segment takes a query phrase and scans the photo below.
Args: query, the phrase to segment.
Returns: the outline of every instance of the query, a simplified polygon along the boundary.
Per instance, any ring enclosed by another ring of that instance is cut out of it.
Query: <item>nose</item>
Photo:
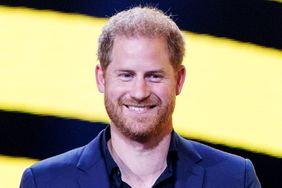
[[[131,84],[133,84],[130,90],[130,96],[137,101],[141,101],[149,97],[150,93],[150,89],[147,83],[146,84],[146,80],[142,78],[136,78],[134,82]]]

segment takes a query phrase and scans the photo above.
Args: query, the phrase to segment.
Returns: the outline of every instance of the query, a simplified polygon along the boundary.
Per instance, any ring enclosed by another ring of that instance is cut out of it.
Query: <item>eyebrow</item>
[[[164,71],[160,69],[161,70],[155,70],[146,72],[145,74],[164,74]]]
[[[162,74],[166,72],[161,69],[158,70],[156,70],[146,71],[145,74],[157,74],[155,73],[159,74]],[[134,70],[126,69],[121,69],[113,71],[116,73],[125,72],[136,72]]]
[[[121,69],[119,70],[115,70],[114,72],[115,74],[124,73],[132,73],[135,71],[126,69]]]

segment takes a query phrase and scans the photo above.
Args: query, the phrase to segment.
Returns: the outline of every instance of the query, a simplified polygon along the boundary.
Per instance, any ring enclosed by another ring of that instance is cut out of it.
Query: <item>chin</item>
[[[126,136],[130,138],[132,140],[142,143],[146,142],[150,140],[155,137],[155,134],[150,133],[146,132],[130,132],[129,134],[128,132]]]
[[[156,137],[160,132],[163,126],[159,125],[148,125],[148,123],[145,123],[147,122],[151,122],[149,121],[142,123],[133,123],[133,122],[127,125],[129,126],[123,126],[119,128],[123,134],[125,136],[133,140],[140,142],[148,141],[149,140]]]

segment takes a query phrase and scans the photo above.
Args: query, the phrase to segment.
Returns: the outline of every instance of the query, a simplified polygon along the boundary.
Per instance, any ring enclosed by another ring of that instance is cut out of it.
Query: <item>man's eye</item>
[[[158,82],[162,80],[163,76],[158,74],[153,74],[149,76],[149,80],[153,82]]]
[[[118,75],[121,80],[125,81],[129,81],[133,76],[132,74],[128,73],[122,73]]]

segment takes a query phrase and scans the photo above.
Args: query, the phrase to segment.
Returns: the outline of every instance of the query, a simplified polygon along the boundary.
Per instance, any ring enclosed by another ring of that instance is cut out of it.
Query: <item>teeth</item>
[[[129,109],[137,112],[142,112],[146,110],[148,108],[146,107],[142,107],[132,106],[128,106]]]

